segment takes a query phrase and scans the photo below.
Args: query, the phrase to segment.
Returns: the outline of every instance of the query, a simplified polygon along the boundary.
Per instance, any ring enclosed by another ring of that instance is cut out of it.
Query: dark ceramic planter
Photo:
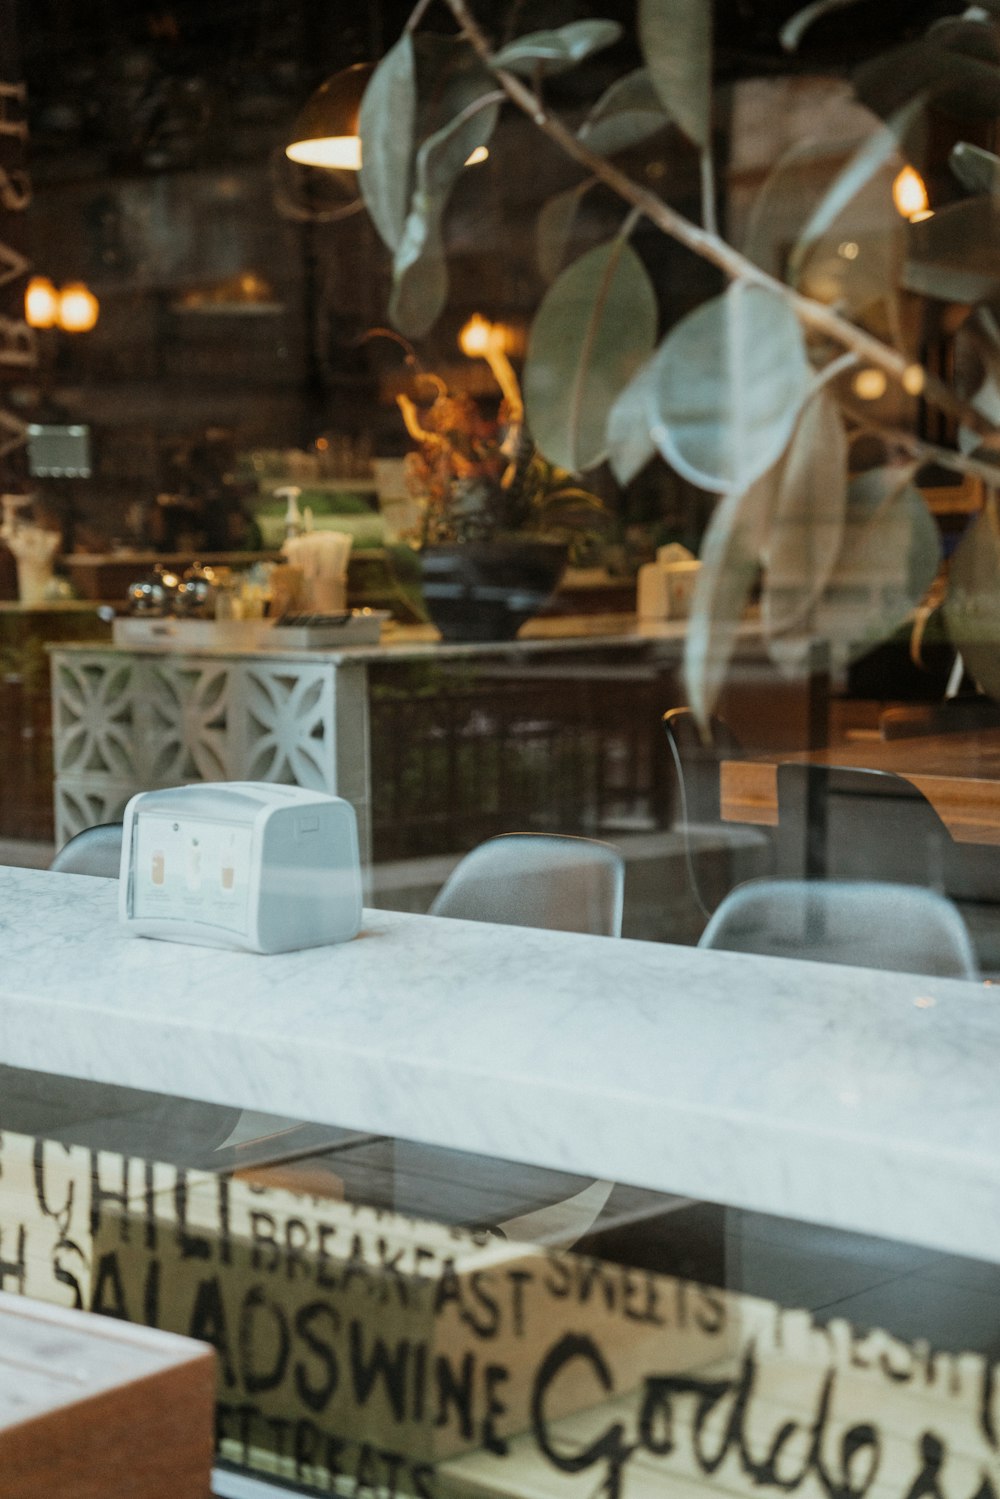
[[[501,541],[426,547],[420,554],[422,592],[427,612],[446,642],[504,641],[513,639],[522,625],[547,603],[558,583],[567,559],[567,547],[561,543],[532,540]]]

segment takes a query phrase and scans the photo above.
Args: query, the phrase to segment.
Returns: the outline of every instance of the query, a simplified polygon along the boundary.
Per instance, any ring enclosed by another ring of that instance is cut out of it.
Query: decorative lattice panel
[[[306,665],[247,666],[242,684],[246,715],[246,767],[247,778],[299,785],[315,790],[334,792],[333,715],[333,683],[331,669]]]
[[[180,662],[144,662],[144,700],[149,717],[145,730],[143,779],[151,785],[175,784],[180,782],[224,780],[234,776],[228,731],[229,715],[229,668],[222,662]]]
[[[134,664],[118,659],[110,666],[108,661],[80,656],[63,658],[56,664],[53,674],[55,701],[54,728],[56,774],[85,775],[91,782],[101,779],[122,780],[138,775],[135,709],[136,700]]]
[[[57,834],[60,843],[87,825],[119,818],[129,796],[137,791],[192,782],[242,779],[270,781],[348,795],[359,809],[363,849],[367,848],[368,783],[365,670],[330,662],[266,661],[214,655],[146,656],[111,650],[88,652],[56,651],[53,661]]]

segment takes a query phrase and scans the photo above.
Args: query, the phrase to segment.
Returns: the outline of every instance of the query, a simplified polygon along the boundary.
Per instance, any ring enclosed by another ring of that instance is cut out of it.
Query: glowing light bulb
[[[356,171],[360,170],[362,157],[361,138],[357,135],[323,137],[294,142],[286,147],[286,155],[293,161],[300,164],[333,169]]]
[[[861,400],[872,401],[879,400],[885,393],[887,386],[887,378],[883,371],[876,368],[866,368],[857,373],[853,381],[853,391]]]
[[[932,216],[927,189],[922,176],[911,166],[906,166],[898,174],[893,182],[892,191],[893,203],[900,215],[912,222],[917,222]]]
[[[496,346],[494,326],[476,312],[462,328],[459,335],[459,345],[463,353],[469,358],[484,357],[488,351]]]
[[[97,323],[99,312],[99,304],[97,298],[82,281],[64,284],[59,297],[58,320],[59,327],[65,332],[85,332],[91,330]]]
[[[489,155],[489,150],[485,145],[481,145],[474,149],[464,164],[466,167],[480,164],[488,159]]]
[[[59,305],[59,295],[50,279],[42,276],[33,276],[28,282],[25,293],[25,320],[33,328],[50,328],[55,326],[58,321]]]

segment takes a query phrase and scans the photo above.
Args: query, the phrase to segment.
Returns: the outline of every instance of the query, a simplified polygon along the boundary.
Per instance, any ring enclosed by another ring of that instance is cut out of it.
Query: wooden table
[[[777,826],[777,766],[780,760],[892,772],[906,779],[930,801],[953,837],[959,843],[1000,845],[1000,729],[935,735],[885,741],[876,735],[854,738],[819,751],[743,761],[722,761],[720,775],[722,817],[727,821]]]

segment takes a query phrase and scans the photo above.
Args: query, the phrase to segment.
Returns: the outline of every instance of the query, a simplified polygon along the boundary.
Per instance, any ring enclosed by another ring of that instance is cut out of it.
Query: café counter
[[[1000,1050],[1000,1005],[987,985],[369,910],[359,937],[347,944],[268,957],[134,938],[117,926],[117,881],[4,868],[0,873],[0,1063],[304,1119],[612,1180],[1000,1262],[1000,1104],[994,1059]]]

